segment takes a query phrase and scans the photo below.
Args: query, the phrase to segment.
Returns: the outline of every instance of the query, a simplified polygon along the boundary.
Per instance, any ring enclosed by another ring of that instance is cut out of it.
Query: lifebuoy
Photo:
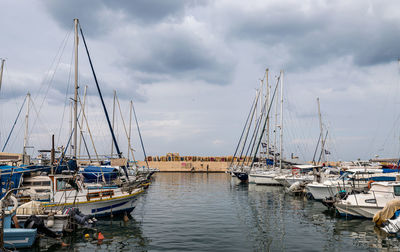
[[[369,190],[371,188],[371,184],[376,181],[371,180],[369,182],[368,180],[367,186]]]

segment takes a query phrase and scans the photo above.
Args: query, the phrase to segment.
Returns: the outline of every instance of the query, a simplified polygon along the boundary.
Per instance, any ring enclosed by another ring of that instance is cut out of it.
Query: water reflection
[[[400,243],[397,237],[388,235],[375,228],[371,220],[341,218],[318,202],[310,201],[303,197],[295,197],[285,194],[282,187],[261,186],[239,183],[236,178],[232,178],[227,174],[161,173],[155,175],[155,180],[148,190],[139,199],[131,220],[125,224],[122,220],[100,221],[98,227],[106,237],[102,244],[98,244],[96,240],[83,238],[85,232],[81,231],[66,240],[71,246],[63,249],[59,245],[43,247],[41,251],[71,251],[202,251],[353,251],[400,250]]]
[[[254,228],[250,232],[248,239],[252,241],[254,250],[274,251],[278,250],[337,251],[380,250],[400,251],[400,240],[395,236],[387,234],[376,228],[371,220],[363,219],[348,219],[338,216],[334,211],[330,211],[324,206],[318,202],[308,200],[304,197],[296,197],[290,196],[284,193],[283,188],[279,187],[260,186],[253,184],[246,185],[237,184],[236,188],[239,192],[247,188],[248,192],[247,197],[247,201],[242,198],[237,202],[240,207],[240,211],[245,217],[237,217],[248,226]]]
[[[106,220],[100,219],[94,229],[79,229],[72,235],[63,236],[62,241],[69,245],[63,248],[58,240],[44,238],[40,238],[32,249],[23,251],[95,251],[145,251],[152,240],[148,238],[143,234],[142,227],[143,223],[134,217],[130,216],[128,221],[124,221],[122,217],[115,217],[112,219]],[[96,231],[100,231],[104,236],[104,240],[100,242],[94,238]],[[147,196],[143,195],[141,200],[145,200]],[[89,234],[90,238],[85,238],[85,234]]]

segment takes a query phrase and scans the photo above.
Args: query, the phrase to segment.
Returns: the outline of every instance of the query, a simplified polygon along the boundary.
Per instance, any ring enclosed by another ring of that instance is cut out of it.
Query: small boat
[[[4,227],[3,231],[4,237],[4,247],[9,249],[22,248],[31,248],[34,243],[36,239],[37,234],[37,230],[33,229],[13,228],[11,225],[12,218],[15,214],[15,211],[18,206],[18,203],[16,198],[10,194],[11,190],[9,190],[7,194],[3,197],[0,203],[0,206],[3,206],[3,201],[8,198],[12,200],[14,205],[12,208],[10,207],[5,211],[4,222]]]
[[[47,210],[43,207],[39,201],[30,201],[18,207],[16,211],[16,215],[18,222],[22,225],[28,221],[31,217],[33,215],[42,220],[45,227],[57,234],[64,233],[62,232],[68,231],[67,229],[69,225],[70,217],[68,214],[65,214],[61,211],[51,211]]]
[[[320,183],[314,182],[307,185],[307,189],[309,193],[313,196],[313,199],[321,201],[329,197],[333,197],[340,192],[345,192],[349,193],[353,191],[353,189],[359,190],[365,188],[373,182],[394,181],[396,180],[396,173],[394,173],[394,170],[386,169],[350,169],[345,172],[339,177],[333,178],[329,178],[323,177],[324,181]]]
[[[143,188],[138,188],[135,186],[128,186],[106,185],[91,183],[84,183],[80,180],[75,180],[73,175],[48,175],[52,181],[51,188],[51,201],[43,204],[44,207],[49,209],[56,210],[62,209],[65,207],[77,206],[84,215],[92,215],[97,217],[108,216],[118,214],[130,213],[135,208],[134,204],[137,199],[138,195],[144,192]]]
[[[249,181],[252,180],[255,184],[260,185],[279,186],[283,185],[274,178],[281,176],[285,176],[289,174],[291,172],[287,169],[282,169],[280,172],[278,167],[267,171],[257,172],[249,174]]]
[[[318,168],[317,166],[309,165],[294,165],[291,170],[291,174],[287,175],[281,175],[274,178],[277,181],[282,185],[286,187],[290,187],[292,185],[297,182],[304,183],[309,183],[313,181],[314,179],[314,175],[310,175],[309,173],[313,171],[314,168]]]
[[[340,200],[334,203],[334,205],[338,212],[343,216],[353,216],[357,217],[372,218],[380,210],[384,208],[387,203],[391,200],[396,199],[400,199],[400,182],[397,181],[393,182],[375,182],[371,183],[371,187],[369,191],[365,193],[353,194],[348,195],[345,199]]]

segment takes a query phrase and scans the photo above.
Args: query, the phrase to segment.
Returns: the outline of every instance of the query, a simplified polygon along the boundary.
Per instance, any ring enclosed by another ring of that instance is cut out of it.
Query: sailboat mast
[[[74,130],[73,149],[73,157],[76,158],[77,156],[77,137],[78,129],[77,124],[78,120],[77,116],[78,102],[78,41],[79,37],[78,36],[78,19],[74,19],[75,40],[75,84],[74,103]]]
[[[133,103],[131,99],[130,104],[129,120],[129,124],[128,141],[128,147],[127,156],[129,162],[131,147],[131,132],[132,116],[132,109]]]
[[[69,135],[71,135],[73,130],[73,101],[70,100],[69,107],[69,115],[70,113],[69,120]],[[69,153],[72,158],[73,152],[72,148],[69,148]]]
[[[320,127],[320,131],[321,139],[320,137],[321,143],[321,161],[324,162],[325,158],[324,144],[323,127],[322,122],[322,118],[320,110],[320,104],[319,97],[317,97],[318,111],[319,121]]]
[[[281,103],[280,120],[280,168],[279,166],[281,172],[282,166],[283,150],[282,146],[283,140],[283,76],[284,74],[282,69],[281,71],[281,75],[280,79],[281,83]]]
[[[264,94],[264,84],[263,80],[260,80],[260,82],[261,88],[260,86],[261,92],[261,98],[260,115],[260,123],[263,117],[264,119],[265,113],[265,104],[264,106],[261,104],[264,104],[264,99],[266,98]],[[260,165],[262,162],[262,151],[260,151],[259,154],[259,159]],[[261,141],[262,143],[264,139],[265,140],[264,134],[261,133],[260,138],[261,136]],[[265,102],[266,104],[266,101]]]
[[[112,122],[112,128],[114,131],[115,127],[114,129],[115,121],[115,108],[116,104],[115,106],[116,102],[116,90],[114,90],[113,99],[113,107]],[[112,138],[111,145],[111,158],[113,158],[113,149],[114,143],[113,145],[113,140]]]
[[[23,158],[23,164],[25,164],[26,160],[25,161],[26,155],[26,150],[28,142],[28,132],[29,124],[28,126],[29,121],[29,117],[30,103],[30,94],[28,91],[27,96],[27,109],[25,119],[25,129],[24,140],[23,151],[23,155],[22,160]]]
[[[0,91],[1,89],[2,83],[3,71],[5,60],[3,59],[1,59],[1,63],[0,74]]]
[[[276,99],[275,106],[275,112],[274,129],[274,166],[277,167],[276,165],[277,161],[276,154],[278,153],[277,142],[277,136],[278,120],[278,116],[277,118],[278,112],[278,105],[279,99]]]
[[[266,160],[266,165],[268,168],[269,150],[270,146],[269,133],[270,131],[269,126],[270,122],[270,118],[268,115],[267,120],[267,130],[266,128],[267,134],[266,133],[267,141],[267,148],[266,153],[267,151]],[[270,94],[269,90],[268,75],[269,70],[267,67],[266,72],[266,97],[267,101],[266,103],[268,107],[267,106],[266,111],[270,111],[269,110],[270,103],[269,105],[270,99]]]

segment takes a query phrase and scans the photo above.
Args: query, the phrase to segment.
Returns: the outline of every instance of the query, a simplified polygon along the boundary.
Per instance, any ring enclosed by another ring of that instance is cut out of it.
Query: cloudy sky
[[[320,97],[323,122],[329,133],[327,145],[333,160],[367,159],[378,155],[382,157],[400,157],[399,57],[400,53],[400,1],[293,1],[177,0],[151,0],[127,1],[117,0],[21,1],[3,0],[0,9],[0,58],[7,59],[0,95],[0,144],[2,147],[28,90],[32,94],[29,145],[35,147],[27,151],[35,154],[38,149],[49,148],[51,134],[55,133],[58,146],[66,144],[69,128],[69,104],[73,89],[73,19],[78,18],[85,34],[99,81],[105,96],[108,109],[112,110],[113,89],[117,91],[125,124],[129,122],[129,100],[134,101],[148,155],[162,155],[168,152],[178,152],[182,155],[232,155],[259,83],[268,67],[270,84],[274,84],[280,70],[284,70],[284,152],[289,156],[291,152],[305,160],[311,160],[319,133],[316,98]],[[109,154],[111,142],[82,43],[80,43],[79,77],[81,94],[87,84],[87,115],[98,152]],[[5,151],[22,152],[24,109]],[[124,153],[127,145],[122,120],[117,109],[115,128]],[[137,157],[142,157],[137,136],[133,134],[133,142]]]

